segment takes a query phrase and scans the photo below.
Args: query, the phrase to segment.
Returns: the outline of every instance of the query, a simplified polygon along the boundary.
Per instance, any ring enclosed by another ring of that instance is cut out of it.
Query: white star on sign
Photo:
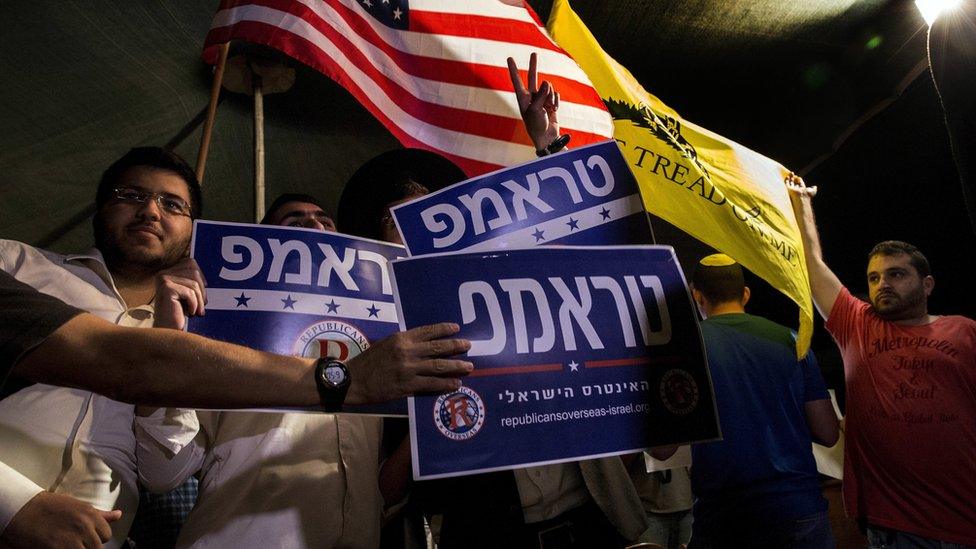
[[[395,21],[400,19],[403,12],[397,7],[393,12],[394,17]]]
[[[371,1],[369,0],[364,0],[364,5],[366,5],[368,7],[372,7],[373,5]]]
[[[569,368],[570,366],[571,371],[575,372],[578,371],[579,364],[577,362],[573,361],[568,364]]]

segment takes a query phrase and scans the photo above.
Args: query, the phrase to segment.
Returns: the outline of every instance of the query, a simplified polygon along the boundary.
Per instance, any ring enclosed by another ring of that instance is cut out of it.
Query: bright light
[[[961,0],[915,0],[915,4],[928,25],[931,26],[941,13],[956,7],[961,4]]]

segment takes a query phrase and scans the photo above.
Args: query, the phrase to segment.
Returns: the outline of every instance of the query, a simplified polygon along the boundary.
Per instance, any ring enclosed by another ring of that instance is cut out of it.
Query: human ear
[[[923,287],[926,296],[929,296],[934,288],[935,284],[934,278],[930,275],[923,277],[922,282]]]

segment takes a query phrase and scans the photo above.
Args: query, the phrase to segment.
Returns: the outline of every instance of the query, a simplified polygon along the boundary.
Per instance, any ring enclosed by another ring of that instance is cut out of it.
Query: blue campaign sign
[[[613,140],[563,152],[465,181],[394,208],[392,214],[408,251],[411,256],[454,251],[482,251],[498,249],[518,249],[550,244],[585,245],[652,244],[653,237],[636,181],[618,147]]]
[[[684,278],[672,248],[665,246],[611,246],[603,247],[542,247],[511,251],[431,255],[398,260],[392,263],[402,329],[449,320],[462,326],[459,336],[473,341],[467,356],[476,366],[457,393],[410,398],[410,419],[415,479],[434,478],[627,453],[659,445],[715,440],[719,435],[712,389],[698,325]]]
[[[406,255],[403,247],[370,240],[300,228],[204,221],[196,220],[190,254],[198,263],[207,282],[206,315],[189,319],[188,331],[208,337],[279,354],[312,357],[331,356],[346,361],[368,348],[370,344],[398,331],[398,322],[388,261]],[[406,399],[377,406],[346,407],[346,411],[386,415],[406,415]]]

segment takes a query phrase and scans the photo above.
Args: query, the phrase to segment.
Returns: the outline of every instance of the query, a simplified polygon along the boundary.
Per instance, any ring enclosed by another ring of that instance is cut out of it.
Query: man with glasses
[[[177,155],[156,147],[134,148],[105,171],[96,194],[96,213],[93,221],[95,248],[81,254],[60,255],[13,241],[0,241],[1,267],[21,281],[120,326],[152,327],[155,311],[181,306],[180,298],[196,311],[203,309],[202,276],[192,259],[187,258],[193,219],[201,210],[200,186],[191,168]],[[122,545],[138,504],[132,424],[133,407],[90,392],[39,384],[24,388],[0,402],[0,461],[11,469],[0,475],[0,528],[6,529],[15,519],[37,515],[21,512],[23,507],[45,502],[34,498],[41,491],[70,494],[102,510],[122,509],[122,516],[114,525],[110,548]],[[58,527],[56,520],[32,529],[39,537]],[[7,542],[36,545],[38,540],[3,540]]]
[[[159,148],[147,147],[132,150],[105,171],[96,193],[95,248],[83,254],[63,255],[0,239],[0,291],[5,307],[37,307],[37,314],[18,314],[17,310],[4,310],[3,322],[26,322],[19,332],[5,328],[0,378],[6,395],[14,392],[11,381],[4,379],[14,360],[14,375],[105,391],[129,402],[223,406],[307,404],[307,395],[290,395],[285,389],[303,386],[308,375],[284,385],[280,382],[308,369],[307,361],[270,355],[169,330],[154,330],[141,337],[125,326],[150,327],[158,317],[177,318],[204,312],[203,276],[187,254],[193,220],[201,211],[200,188],[191,168],[175,154]],[[132,431],[133,406],[79,390],[35,384],[0,402],[0,547],[47,547],[120,545],[128,530],[137,502],[134,437]],[[465,375],[471,364],[443,358],[463,351],[468,343],[460,340],[439,340],[436,353],[431,340],[457,333],[457,325],[444,324],[408,331],[380,342],[353,359],[356,372],[346,400],[361,405],[398,398],[415,390],[430,391],[456,387],[456,382],[439,377]],[[133,363],[133,353],[125,346],[138,346],[150,368]],[[92,366],[95,349],[107,349],[102,370]],[[73,353],[55,366],[59,350]],[[54,320],[63,325],[47,340],[40,336],[55,330]],[[30,296],[21,281],[41,292]],[[75,306],[68,308],[43,293]],[[79,309],[89,311],[67,322]],[[90,376],[77,370],[89,364]],[[210,392],[199,388],[214,383]]]

